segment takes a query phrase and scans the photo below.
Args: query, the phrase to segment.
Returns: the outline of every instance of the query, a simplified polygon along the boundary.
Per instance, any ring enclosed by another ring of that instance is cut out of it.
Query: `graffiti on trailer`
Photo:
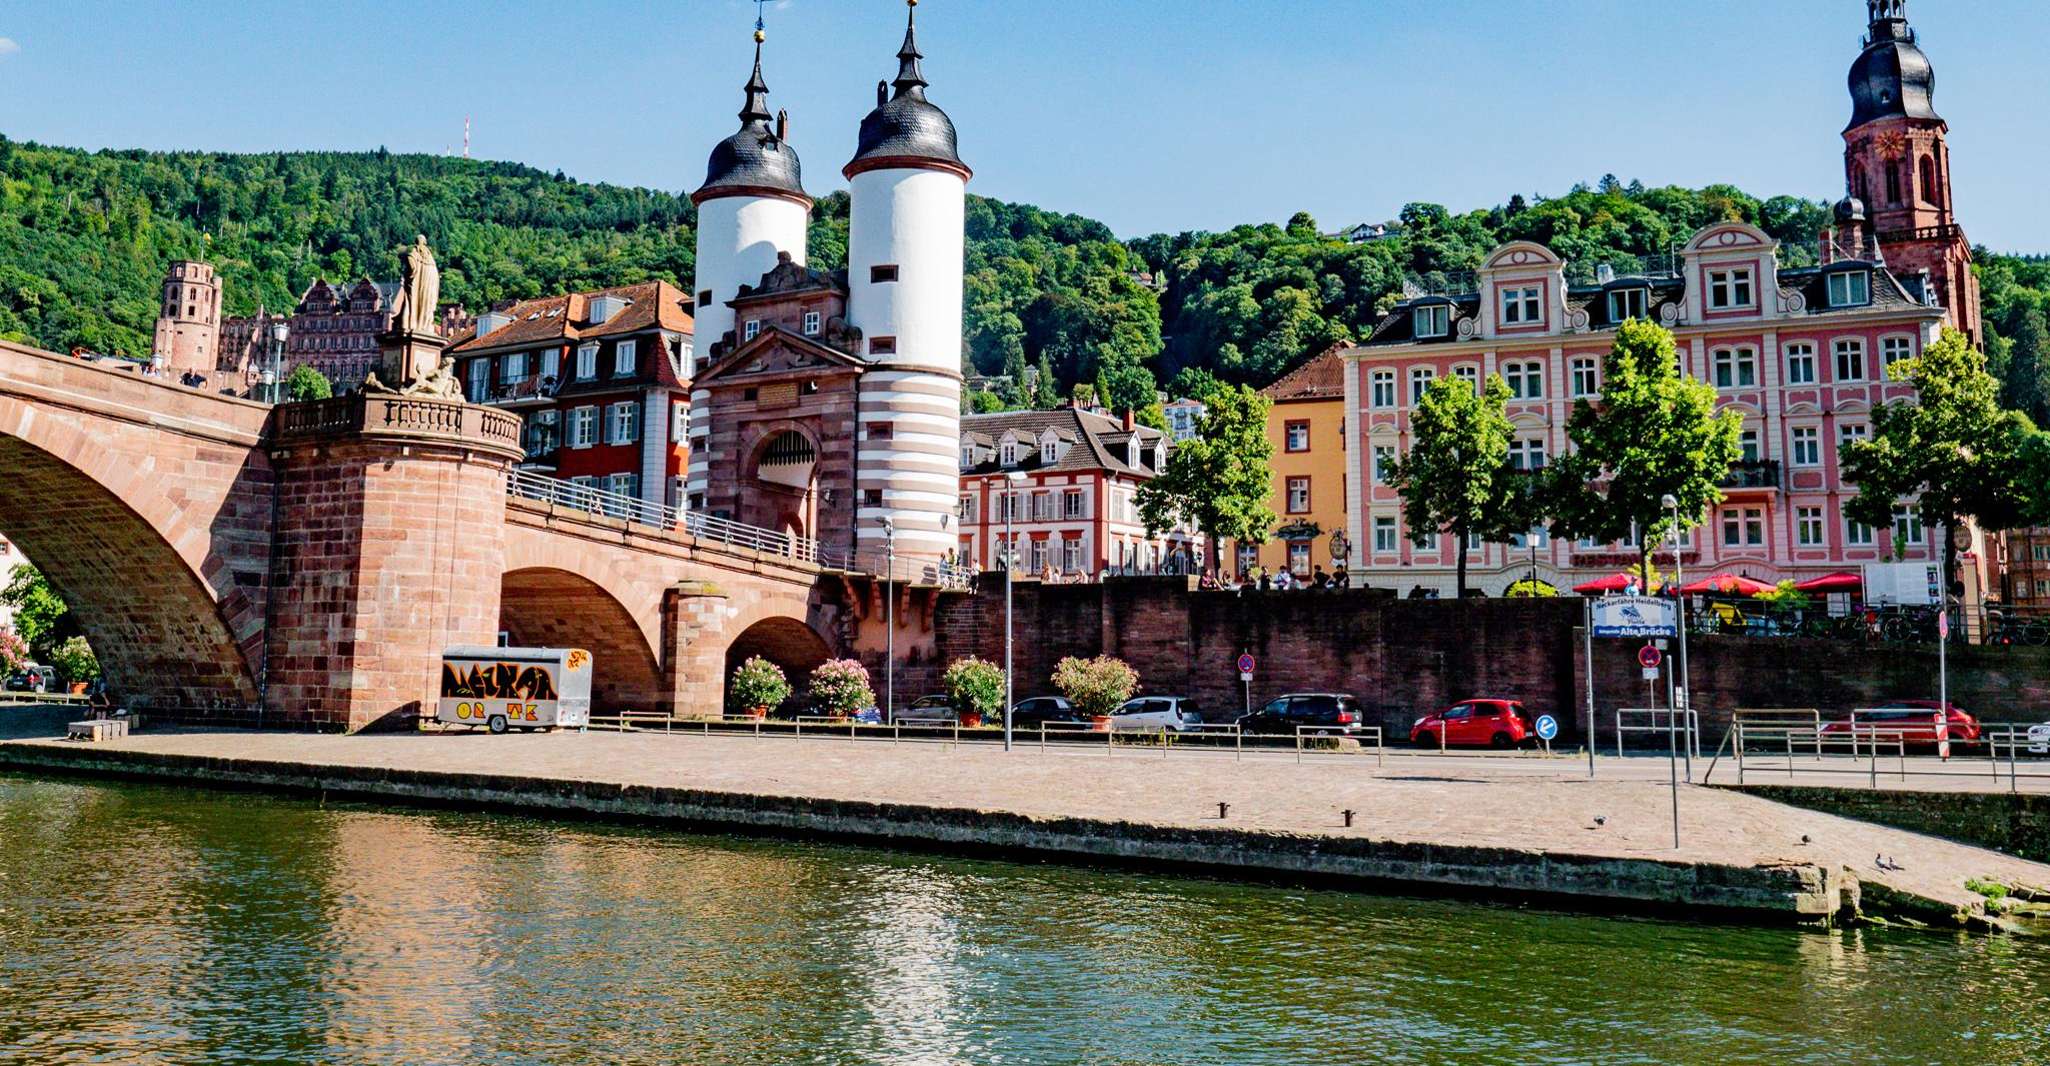
[[[541,665],[502,662],[488,665],[470,664],[466,672],[457,664],[444,664],[442,680],[442,699],[510,699],[534,701],[558,700],[550,668]]]

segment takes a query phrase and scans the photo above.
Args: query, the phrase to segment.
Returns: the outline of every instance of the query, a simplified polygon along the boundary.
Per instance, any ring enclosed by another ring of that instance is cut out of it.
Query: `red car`
[[[1938,710],[1947,706],[1935,700],[1898,700],[1875,708],[1861,709],[1855,714],[1855,728],[1860,736],[1877,733],[1882,744],[1890,743],[1896,735],[1908,746],[1931,747],[1937,744],[1936,727]],[[1946,737],[1954,746],[1978,743],[1982,732],[1976,718],[1950,703],[1947,707]],[[1825,738],[1850,739],[1854,725],[1853,718],[1848,717],[1823,724],[1821,732]]]
[[[1412,728],[1410,740],[1417,745],[1433,747],[1474,746],[1507,749],[1521,746],[1534,740],[1536,736],[1533,720],[1519,701],[1500,699],[1476,699],[1462,702],[1446,709],[1417,719]]]

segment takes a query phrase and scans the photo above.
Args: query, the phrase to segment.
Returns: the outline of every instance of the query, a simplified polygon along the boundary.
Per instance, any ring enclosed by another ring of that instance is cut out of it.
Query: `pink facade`
[[[1945,314],[1875,264],[1850,259],[1823,270],[1778,271],[1770,237],[1735,222],[1706,229],[1689,244],[1677,273],[1567,288],[1564,264],[1541,246],[1515,243],[1494,252],[1479,275],[1478,293],[1414,300],[1399,307],[1365,345],[1346,351],[1349,475],[1362,502],[1349,516],[1357,576],[1373,584],[1451,589],[1457,548],[1446,536],[1434,547],[1412,544],[1396,491],[1376,476],[1378,465],[1408,449],[1410,414],[1425,382],[1450,375],[1480,379],[1501,373],[1516,395],[1507,410],[1517,429],[1512,462],[1539,467],[1566,450],[1565,424],[1576,400],[1594,396],[1615,329],[1614,312],[1650,317],[1675,331],[1685,373],[1717,386],[1720,407],[1744,414],[1744,457],[1726,481],[1725,498],[1693,532],[1680,560],[1690,573],[1737,572],[1764,580],[1799,579],[1894,557],[1895,537],[1906,537],[1906,560],[1932,558],[1934,533],[1903,514],[1896,529],[1868,530],[1848,522],[1842,508],[1857,492],[1840,477],[1840,449],[1850,438],[1868,433],[1874,406],[1912,394],[1907,386],[1886,383],[1885,363],[1915,355],[1934,338]],[[1513,543],[1479,545],[1469,553],[1470,584],[1495,594],[1536,569],[1539,578],[1565,588],[1636,562],[1631,544],[1562,543],[1542,531]]]

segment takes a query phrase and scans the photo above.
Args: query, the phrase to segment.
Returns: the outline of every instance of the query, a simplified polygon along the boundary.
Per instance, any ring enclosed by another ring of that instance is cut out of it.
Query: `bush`
[[[1812,604],[1809,594],[1795,587],[1796,583],[1791,580],[1784,580],[1771,590],[1755,594],[1755,598],[1770,607],[1788,611],[1800,611],[1808,609]]]
[[[857,661],[851,659],[829,660],[814,671],[810,684],[809,695],[819,710],[835,715],[851,715],[876,704],[867,670]]]
[[[954,709],[960,714],[975,714],[987,717],[1001,714],[1005,692],[1005,674],[999,666],[971,656],[954,662],[944,674],[942,683]]]
[[[75,636],[65,641],[51,652],[52,663],[69,682],[90,682],[99,678],[101,671],[96,656],[84,636]]]
[[[1066,657],[1059,662],[1051,680],[1055,687],[1083,713],[1092,716],[1109,716],[1136,692],[1139,678],[1135,670],[1121,660],[1107,655],[1089,659]]]
[[[774,663],[758,656],[747,659],[734,671],[728,686],[729,705],[735,710],[746,711],[755,708],[777,708],[790,696],[792,688],[783,671]]]
[[[4,683],[5,676],[25,666],[30,661],[27,643],[10,630],[0,629],[0,683]]]
[[[308,364],[300,364],[291,371],[284,383],[284,390],[289,399],[295,402],[302,402],[329,399],[333,394],[333,383],[319,370]]]

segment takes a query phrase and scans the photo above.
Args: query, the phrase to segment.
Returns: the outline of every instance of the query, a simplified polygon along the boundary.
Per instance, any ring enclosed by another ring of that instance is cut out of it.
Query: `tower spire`
[[[755,50],[752,74],[745,88],[746,100],[739,117],[743,123],[760,122],[765,123],[772,117],[767,106],[766,97],[769,91],[764,79],[762,69],[762,49],[766,36],[761,7],[762,0],[758,0],[758,12],[753,34]]]
[[[898,55],[901,69],[893,83],[898,98],[909,95],[923,99],[923,89],[929,84],[922,73],[921,61],[923,57],[917,46],[915,17],[918,0],[907,0],[907,31]]]

